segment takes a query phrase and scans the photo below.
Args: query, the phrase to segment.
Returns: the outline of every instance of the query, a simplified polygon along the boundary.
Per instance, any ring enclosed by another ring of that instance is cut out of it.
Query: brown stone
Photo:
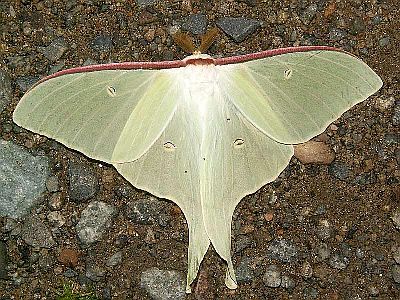
[[[76,267],[78,263],[79,258],[79,254],[77,250],[68,248],[65,248],[61,249],[60,253],[57,259],[58,259],[59,262],[66,266],[71,267]]]
[[[313,141],[309,141],[302,144],[294,145],[294,154],[297,159],[304,164],[312,163],[323,164],[330,164],[335,158],[335,154],[333,150],[327,145],[323,142]]]

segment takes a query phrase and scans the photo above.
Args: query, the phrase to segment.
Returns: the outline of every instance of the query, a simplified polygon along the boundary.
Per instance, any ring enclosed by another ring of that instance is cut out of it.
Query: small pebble
[[[335,252],[331,257],[329,261],[329,265],[334,268],[337,269],[342,270],[346,268],[349,264],[349,259],[339,252]]]
[[[366,29],[364,22],[362,18],[357,17],[355,18],[354,18],[351,24],[351,27],[349,31],[352,35],[356,35],[365,31],[365,27]]]
[[[312,277],[313,273],[313,270],[311,264],[307,261],[305,261],[302,265],[301,270],[301,274],[303,277],[307,279]]]
[[[398,264],[394,264],[396,265],[393,265],[391,270],[393,279],[397,284],[400,284],[400,265]]]
[[[392,95],[392,97],[387,97],[383,96],[376,99],[374,105],[379,111],[384,112],[391,108],[395,105],[395,99]]]
[[[103,279],[107,272],[106,269],[99,265],[94,262],[87,262],[86,265],[86,269],[85,276],[90,279],[90,280],[95,282],[99,282]]]
[[[95,242],[101,239],[103,234],[111,224],[111,220],[116,212],[116,208],[112,205],[103,202],[97,201],[93,201],[82,211],[79,222],[76,226],[76,229],[79,239],[85,248],[86,247]]]
[[[394,111],[392,117],[392,124],[395,126],[399,126],[400,124],[400,104],[397,104],[394,109]]]
[[[318,290],[313,287],[306,287],[303,291],[303,299],[317,299],[318,295]]]
[[[154,4],[159,0],[136,0],[137,4],[142,7],[150,6],[150,5]]]
[[[396,262],[396,263],[400,264],[400,246],[393,246],[392,248],[392,252],[393,258]]]
[[[51,225],[57,228],[61,227],[62,226],[66,223],[66,221],[63,215],[58,211],[52,211],[48,213],[47,218]]]
[[[49,192],[54,192],[59,191],[59,185],[58,178],[55,176],[49,176],[46,181],[46,187]]]
[[[334,161],[329,167],[329,173],[334,177],[340,180],[346,180],[351,174],[351,172],[346,164],[342,162],[338,161]]]
[[[273,216],[274,216],[273,212],[268,212],[264,214],[264,218],[267,222],[271,222],[273,220]]]
[[[243,250],[252,246],[253,242],[251,238],[245,235],[238,235],[235,240],[234,243],[234,249],[235,253],[239,253],[243,251]]]
[[[55,242],[51,234],[51,233],[47,227],[40,219],[37,215],[29,215],[26,219],[21,229],[21,236],[24,241],[29,245],[33,247],[37,247],[50,248],[54,246]]]
[[[74,249],[68,248],[62,248],[57,258],[58,261],[64,265],[73,268],[77,266],[79,260],[79,256],[80,256],[78,251]]]
[[[0,113],[1,113],[11,100],[13,90],[12,88],[11,79],[6,70],[0,70]]]
[[[391,218],[395,227],[400,230],[400,208],[397,208],[393,213]]]
[[[19,87],[20,91],[24,93],[30,89],[34,84],[40,80],[41,79],[37,76],[25,76],[21,77],[18,77],[16,80],[17,86]]]
[[[39,52],[40,52],[49,60],[53,62],[59,60],[66,51],[68,48],[64,38],[60,37],[52,41],[47,47],[43,47],[39,48]]]
[[[149,225],[153,224],[158,221],[161,214],[161,210],[160,201],[153,197],[147,198],[142,198],[132,201],[128,205],[127,211],[126,213],[128,218],[133,222],[137,224],[144,225]]]
[[[262,23],[260,21],[252,19],[246,19],[241,17],[237,18],[231,17],[225,17],[217,20],[217,26],[229,36],[237,43],[239,43],[243,41],[257,29],[261,26]]]
[[[144,34],[144,38],[145,38],[147,42],[152,42],[154,40],[155,34],[155,29],[151,28]]]
[[[122,262],[122,252],[120,251],[118,251],[115,253],[106,260],[106,266],[109,267],[114,267],[118,265]]]
[[[368,290],[369,294],[373,297],[377,297],[379,294],[379,290],[376,286],[370,285],[368,288]]]
[[[148,228],[146,234],[145,239],[144,237],[144,242],[147,244],[152,244],[156,243],[156,238],[154,232],[151,228]]]
[[[372,19],[372,23],[375,25],[377,25],[381,23],[383,19],[381,15],[375,15]]]
[[[155,267],[148,269],[141,274],[140,283],[141,287],[145,289],[151,297],[152,299],[159,300],[183,300],[186,298],[185,289],[185,283],[184,278],[181,273],[176,271],[170,270],[161,270]]]
[[[275,288],[280,286],[281,282],[281,273],[276,265],[270,265],[268,266],[267,266],[266,270],[263,276],[263,281],[266,286]]]
[[[113,42],[110,36],[106,35],[99,35],[93,40],[92,44],[92,48],[96,51],[101,52],[105,52],[110,51],[113,47]]]
[[[301,13],[301,19],[305,25],[308,25],[314,18],[318,10],[318,8],[317,4],[314,3],[310,5]]]
[[[321,164],[330,164],[335,158],[335,153],[328,145],[323,142],[311,141],[302,144],[294,145],[294,154],[297,159],[304,164],[314,163]]]
[[[272,241],[268,248],[268,250],[267,255],[272,259],[276,259],[284,263],[288,263],[297,261],[298,251],[296,245],[293,244],[290,240],[280,239],[279,240],[275,239],[276,240]]]
[[[346,32],[342,30],[337,28],[332,28],[334,29],[331,29],[328,35],[330,40],[334,42],[337,42],[341,40],[346,37]]]
[[[195,35],[200,34],[204,34],[207,26],[207,19],[205,15],[201,13],[197,13],[199,14],[194,14],[187,17],[182,25],[182,29],[188,31],[193,34]]]
[[[236,276],[236,278],[239,283],[242,282],[247,283],[251,282],[254,278],[255,277],[254,270],[252,266],[252,262],[251,258],[245,256],[241,259],[240,263],[237,266],[235,270]]]
[[[73,278],[77,276],[79,274],[72,269],[68,268],[64,273],[62,273],[63,276],[69,278]]]
[[[281,279],[281,286],[282,288],[289,289],[289,290],[294,288],[296,284],[295,285],[295,281],[290,277],[285,275],[283,275]]]
[[[390,42],[390,37],[387,36],[382,38],[379,40],[379,46],[383,47],[387,46]]]
[[[99,189],[98,179],[94,172],[89,166],[77,163],[70,162],[68,170],[70,197],[72,201],[82,201],[87,200],[94,197],[97,193]]]
[[[64,203],[64,200],[61,192],[57,192],[59,193],[55,193],[51,194],[49,199],[48,204],[50,208],[50,209],[55,210],[59,210],[63,207]]]

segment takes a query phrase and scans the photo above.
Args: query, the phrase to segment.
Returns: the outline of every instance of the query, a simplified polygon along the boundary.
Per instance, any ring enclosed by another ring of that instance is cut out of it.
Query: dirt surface
[[[76,249],[75,256],[80,257],[71,267],[78,274],[84,274],[88,257],[99,264],[117,250],[121,250],[125,259],[116,267],[108,268],[101,278],[89,284],[100,299],[150,299],[149,295],[140,285],[140,277],[143,271],[155,266],[161,269],[174,269],[186,274],[188,237],[185,219],[177,206],[167,200],[162,203],[165,212],[169,217],[168,226],[134,224],[125,216],[128,203],[141,197],[148,197],[145,192],[134,189],[110,166],[91,160],[52,141],[11,125],[13,111],[23,92],[16,79],[29,75],[41,77],[54,70],[80,66],[90,59],[98,63],[132,61],[153,61],[182,58],[186,56],[173,42],[169,32],[172,26],[181,24],[188,15],[201,12],[207,16],[209,27],[213,27],[217,19],[228,16],[251,18],[263,21],[263,26],[238,45],[223,33],[208,54],[221,57],[295,45],[327,45],[342,48],[361,58],[380,75],[385,85],[377,94],[353,108],[328,128],[322,138],[337,153],[333,165],[303,165],[295,157],[277,180],[242,200],[234,214],[232,242],[235,250],[246,240],[244,249],[233,253],[234,264],[238,265],[244,258],[252,260],[253,279],[240,283],[238,290],[228,290],[223,283],[225,266],[213,249],[209,250],[202,264],[199,278],[187,299],[368,299],[400,299],[400,284],[393,279],[394,255],[400,245],[400,234],[391,217],[400,206],[399,173],[399,129],[393,119],[395,107],[399,105],[399,51],[400,5],[397,0],[389,1],[253,1],[244,2],[238,1],[160,1],[154,5],[140,9],[133,1],[60,0],[30,1],[2,0],[0,4],[0,65],[12,78],[13,98],[0,116],[0,137],[24,146],[34,154],[44,154],[50,158],[53,173],[58,179],[64,204],[61,210],[67,221],[57,239],[58,245],[48,250],[27,249],[28,259],[21,254],[21,242],[2,229],[1,238],[7,242],[9,257],[18,265],[12,270],[24,279],[19,284],[11,280],[0,280],[0,299],[53,299],[63,282],[73,282],[77,290],[88,291],[79,275],[68,278],[63,275],[68,264],[57,259],[64,248]],[[87,249],[81,247],[75,231],[76,220],[88,202],[70,202],[67,171],[69,161],[87,164],[95,170],[101,184],[95,199],[115,205],[119,212],[100,242]],[[284,239],[296,245],[298,255],[289,264],[267,256],[271,242]],[[265,282],[265,271],[269,264],[277,264],[282,274],[292,277],[295,284],[292,288],[270,288]],[[41,49],[62,36],[67,46],[60,57],[48,60]],[[55,261],[50,270],[40,269],[32,257],[34,253],[54,257]],[[329,262],[336,254],[345,256],[349,263],[342,269],[333,267]],[[93,43],[100,36],[110,37],[113,44],[107,49],[98,49]],[[329,258],[321,260],[317,253],[323,243],[332,251]],[[311,19],[304,13],[313,2],[318,8]],[[349,171],[344,177],[337,173],[337,161]],[[45,200],[36,211],[45,215],[49,209]],[[329,229],[329,234],[321,239],[324,223]],[[149,229],[155,236],[147,240]],[[345,33],[337,39],[337,32]]]

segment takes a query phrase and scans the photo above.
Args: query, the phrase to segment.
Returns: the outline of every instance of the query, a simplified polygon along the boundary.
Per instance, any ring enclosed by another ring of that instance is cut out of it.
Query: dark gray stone
[[[113,267],[119,265],[122,261],[122,252],[120,251],[118,251],[115,253],[106,260],[106,266],[111,267]]]
[[[308,25],[314,18],[318,10],[318,8],[317,4],[312,3],[314,4],[309,5],[306,9],[302,11],[301,15],[301,19],[304,24]]]
[[[105,287],[102,292],[102,294],[103,300],[112,300],[112,297],[111,288],[107,287]]]
[[[194,14],[187,17],[182,25],[182,29],[190,32],[193,34],[204,34],[207,26],[207,19],[205,15],[201,13],[197,13],[199,14]]]
[[[400,246],[393,246],[392,250],[393,254],[393,259],[397,262],[395,263],[400,264]]]
[[[400,165],[400,148],[398,148],[395,150],[395,154],[396,160],[398,165]]]
[[[332,234],[333,230],[332,226],[328,220],[324,219],[322,220],[320,220],[317,229],[317,236],[322,240],[326,240],[330,238]]]
[[[235,271],[236,273],[236,278],[238,282],[238,283],[245,282],[243,283],[248,283],[252,281],[255,278],[254,269],[252,265],[252,259],[246,256],[244,256],[241,260],[239,264],[237,266]]]
[[[400,124],[400,103],[395,106],[394,111],[392,117],[392,124],[395,126],[399,126]]]
[[[86,269],[85,276],[92,281],[97,282],[98,282],[103,279],[104,275],[105,277],[106,272],[105,268],[96,264],[95,262],[92,262],[86,265]]]
[[[92,48],[96,51],[102,52],[106,52],[110,51],[113,47],[113,42],[110,36],[106,35],[99,35],[93,40],[92,44]]]
[[[59,37],[54,40],[46,47],[40,47],[39,50],[47,59],[53,62],[59,60],[68,48],[64,38],[60,37]]]
[[[89,199],[95,196],[99,189],[98,180],[92,169],[89,167],[81,164],[75,163],[70,163],[68,171],[69,179],[69,187],[70,193],[69,193],[71,200],[76,201],[81,201]]]
[[[73,278],[77,276],[79,274],[72,269],[67,269],[63,274],[63,276],[69,278]]]
[[[282,275],[281,282],[281,287],[287,289],[291,290],[292,289],[296,286],[295,282],[291,277],[284,275],[283,277]]]
[[[313,269],[311,265],[308,261],[304,261],[301,267],[301,273],[302,277],[306,278],[307,279],[312,277],[313,273]]]
[[[325,243],[323,243],[317,247],[316,252],[317,256],[319,261],[322,261],[328,258],[329,258],[330,254],[330,250],[329,246]]]
[[[33,247],[50,248],[55,245],[55,241],[54,241],[51,233],[45,224],[41,221],[39,217],[35,215],[30,215],[25,221],[21,229],[21,236],[24,241],[29,245]]]
[[[6,279],[8,278],[7,271],[7,266],[9,262],[9,258],[7,253],[6,244],[2,241],[0,241],[0,279]]]
[[[361,185],[373,184],[376,183],[376,177],[374,173],[372,172],[368,173],[365,173],[357,175],[354,179],[354,183]]]
[[[13,218],[19,218],[26,214],[39,200],[40,196],[45,190],[45,183],[49,173],[48,160],[46,157],[38,156],[33,156],[23,148],[10,142],[0,140],[0,216],[7,216]]]
[[[153,198],[143,198],[133,201],[128,204],[127,213],[127,217],[133,222],[137,224],[146,225],[150,225],[156,223],[158,219],[161,212],[160,202]]]
[[[383,47],[387,46],[390,42],[390,37],[388,36],[386,36],[380,39],[379,40],[379,46]]]
[[[386,133],[384,136],[383,140],[383,144],[385,147],[389,147],[394,146],[400,144],[400,134],[394,133]]]
[[[331,257],[329,261],[329,265],[334,268],[337,269],[342,270],[346,268],[349,264],[349,259],[346,257],[340,252],[335,252]]]
[[[303,299],[317,299],[318,295],[318,290],[313,287],[305,287],[303,291]]]
[[[185,283],[184,278],[181,273],[177,271],[169,270],[161,270],[155,267],[149,269],[145,271],[141,274],[141,287],[145,289],[152,298],[156,300],[176,300],[185,299],[186,296],[185,291]]]
[[[55,176],[51,176],[47,178],[46,183],[46,187],[49,192],[55,192],[59,191],[59,185],[58,178]]]
[[[334,177],[340,180],[346,180],[351,174],[351,172],[346,164],[342,162],[338,161],[334,161],[329,167],[329,173]]]
[[[275,288],[280,286],[281,282],[281,273],[277,265],[270,265],[268,267],[267,265],[266,271],[263,276],[263,281],[266,286],[269,287]]]
[[[82,211],[80,219],[76,226],[76,230],[79,238],[84,247],[88,246],[93,243],[101,239],[104,232],[111,224],[112,219],[116,212],[115,207],[106,203],[98,201],[93,201]]]
[[[226,17],[221,19],[217,20],[216,24],[222,30],[236,42],[239,43],[243,41],[250,35],[255,32],[255,30],[261,26],[262,22],[257,20],[241,18]]]
[[[391,271],[393,279],[397,284],[400,284],[400,266],[399,264],[395,264],[394,266],[393,264]]]
[[[51,270],[56,262],[56,261],[53,255],[49,254],[41,254],[39,258],[39,266],[42,272],[43,271],[47,271]]]
[[[356,35],[365,31],[365,25],[363,19],[361,18],[356,17],[352,22],[351,24],[350,31],[351,34]]]
[[[235,240],[234,243],[234,249],[235,253],[239,253],[245,249],[252,246],[253,242],[252,239],[247,236],[242,235],[238,235]]]
[[[372,21],[373,25],[377,25],[381,23],[383,19],[381,15],[375,15],[372,19]]]
[[[395,227],[400,230],[400,208],[399,208],[395,210],[392,215],[391,218]]]
[[[275,240],[269,245],[267,254],[271,259],[275,259],[280,261],[284,263],[289,263],[294,262],[297,260],[298,252],[297,247],[289,240],[282,239],[278,240]]]
[[[239,2],[244,2],[250,6],[254,6],[252,7],[256,6],[259,0],[239,0]]]
[[[37,76],[21,76],[23,77],[18,77],[16,80],[17,86],[19,87],[20,91],[25,93],[27,91],[37,82],[41,79]]]
[[[158,1],[156,0],[136,0],[137,4],[142,7],[144,7],[152,5],[156,3]]]
[[[379,294],[379,290],[376,286],[372,285],[369,285],[368,287],[368,291],[370,295],[370,296],[375,297],[377,297]]]
[[[52,74],[53,74],[64,69],[65,65],[65,61],[66,60],[62,59],[56,64],[51,66],[49,70],[49,75]]]
[[[332,28],[329,32],[329,34],[328,35],[330,40],[334,42],[337,42],[341,40],[347,36],[346,32],[340,29],[336,28]]]
[[[341,253],[346,257],[349,258],[353,256],[353,250],[351,246],[346,242],[343,242],[340,246]]]
[[[5,70],[0,70],[0,113],[1,113],[11,100],[12,94],[12,89],[11,80],[9,76]]]

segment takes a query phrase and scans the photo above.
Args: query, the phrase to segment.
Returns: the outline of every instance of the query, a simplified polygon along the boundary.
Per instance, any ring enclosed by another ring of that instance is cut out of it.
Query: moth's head
[[[210,55],[201,53],[200,52],[196,52],[191,55],[183,59],[183,62],[187,65],[207,65],[214,64],[214,60]]]
[[[197,55],[201,55],[206,52],[213,43],[218,37],[220,31],[215,27],[206,32],[205,34],[201,36],[201,42],[199,47],[196,47],[194,43],[192,38],[186,33],[178,32],[172,35],[173,38],[176,44],[183,49],[186,53],[190,53],[194,54],[188,57]],[[201,59],[203,57],[197,57]]]

